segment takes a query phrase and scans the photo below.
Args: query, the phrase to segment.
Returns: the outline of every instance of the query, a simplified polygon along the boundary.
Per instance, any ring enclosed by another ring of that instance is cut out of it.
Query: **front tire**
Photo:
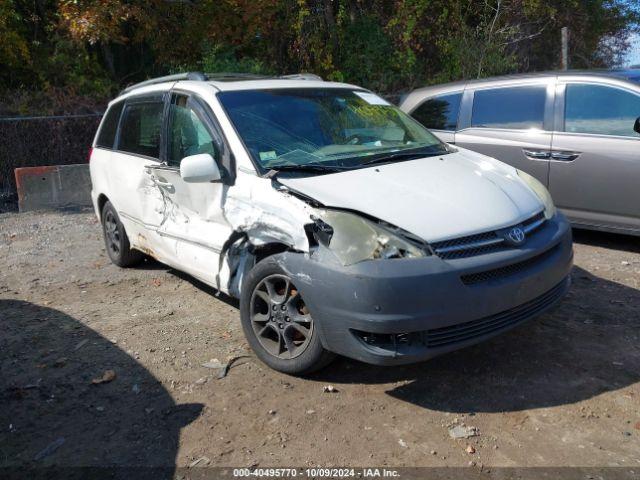
[[[136,250],[131,249],[129,239],[116,211],[110,201],[107,201],[103,207],[101,215],[104,239],[107,253],[111,261],[118,266],[123,267],[128,267],[139,263],[144,257],[143,253]]]
[[[278,264],[278,258],[282,255],[275,255],[260,262],[249,272],[243,284],[240,305],[241,320],[245,337],[258,358],[270,367],[281,372],[294,375],[304,375],[325,367],[333,360],[334,355],[323,348],[314,320],[292,279]]]

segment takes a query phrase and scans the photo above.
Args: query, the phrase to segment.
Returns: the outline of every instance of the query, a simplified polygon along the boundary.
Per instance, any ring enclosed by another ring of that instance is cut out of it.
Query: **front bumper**
[[[323,344],[326,349],[345,356],[373,364],[390,365],[418,362],[460,348],[477,343],[503,332],[541,314],[560,300],[569,288],[573,258],[571,228],[561,214],[557,214],[519,248],[465,258],[446,260],[433,256],[420,259],[366,261],[347,267],[330,262],[323,262],[298,254],[285,254],[284,264],[292,276],[313,316]]]

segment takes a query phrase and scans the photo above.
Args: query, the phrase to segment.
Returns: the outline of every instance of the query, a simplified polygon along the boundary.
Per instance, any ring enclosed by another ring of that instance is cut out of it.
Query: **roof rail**
[[[183,80],[203,81],[207,80],[207,76],[201,72],[186,72],[182,73],[176,74],[159,77],[140,82],[127,87],[120,93],[121,95],[129,92],[134,89],[155,84],[169,82],[173,82]]]
[[[219,80],[223,81],[238,80],[247,80],[256,79],[254,80],[273,78],[272,76],[266,75],[250,73],[228,72],[216,72],[214,73],[206,73],[205,75],[207,80],[212,80],[214,81]]]
[[[214,73],[190,72],[181,73],[154,78],[128,86],[120,92],[120,95],[127,93],[135,89],[151,85],[168,82],[175,82],[183,80],[200,81],[204,81],[211,80],[215,81],[248,80],[280,79],[295,80],[301,80],[324,81],[320,76],[310,73],[300,73],[277,76],[273,76],[249,73],[220,72]]]
[[[282,79],[301,80],[323,81],[322,77],[319,76],[315,74],[309,73],[296,73],[298,74],[294,74],[282,75],[276,78]]]

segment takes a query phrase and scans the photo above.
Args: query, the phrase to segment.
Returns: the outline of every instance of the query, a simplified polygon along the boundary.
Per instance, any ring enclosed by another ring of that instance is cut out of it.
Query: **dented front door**
[[[209,153],[215,158],[219,149],[216,145],[218,139],[207,116],[209,115],[193,97],[185,94],[173,93],[171,97],[168,119],[167,142],[167,164],[150,167],[153,179],[162,194],[164,204],[163,219],[157,231],[165,250],[171,253],[174,263],[181,269],[210,284],[217,285],[217,276],[220,264],[220,255],[225,243],[232,233],[231,227],[225,219],[223,212],[224,200],[227,186],[222,183],[187,183],[180,176],[179,166],[182,158],[196,154]]]

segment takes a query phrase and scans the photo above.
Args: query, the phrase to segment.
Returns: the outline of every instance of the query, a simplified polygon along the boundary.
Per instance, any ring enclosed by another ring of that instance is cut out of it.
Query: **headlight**
[[[424,243],[420,239],[398,229],[383,226],[353,213],[334,210],[323,210],[319,212],[321,218],[315,218],[314,233],[317,239],[330,249],[344,265],[350,265],[366,260],[378,259],[417,258],[429,255],[426,245],[422,248],[419,243]]]
[[[544,206],[544,210],[545,218],[548,219],[552,218],[556,214],[556,209],[551,196],[546,187],[542,183],[532,176],[525,172],[520,170],[516,170],[518,175],[534,192],[540,199]]]

